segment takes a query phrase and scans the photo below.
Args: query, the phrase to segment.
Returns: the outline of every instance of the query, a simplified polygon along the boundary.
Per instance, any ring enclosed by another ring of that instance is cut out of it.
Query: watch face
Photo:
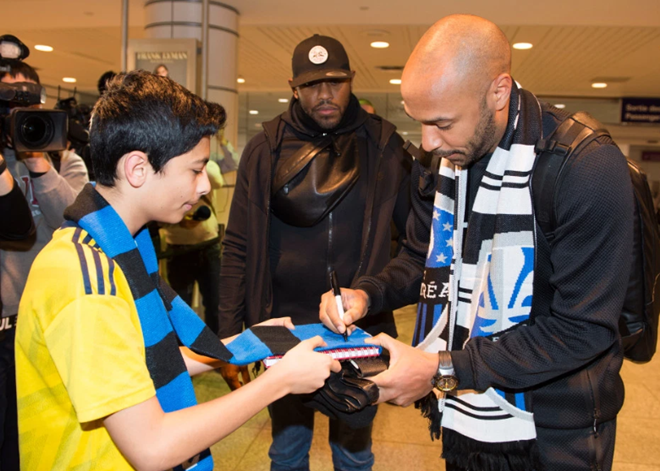
[[[449,375],[444,375],[439,377],[435,378],[434,386],[439,390],[445,392],[452,391],[457,388],[458,384],[458,380],[455,376]]]

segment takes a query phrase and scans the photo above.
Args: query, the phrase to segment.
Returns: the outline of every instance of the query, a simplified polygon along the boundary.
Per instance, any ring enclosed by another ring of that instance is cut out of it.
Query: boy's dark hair
[[[126,154],[136,150],[146,153],[154,171],[159,172],[170,159],[189,152],[205,137],[213,135],[224,125],[226,117],[224,108],[218,104],[206,102],[169,78],[155,75],[145,71],[138,70],[118,75],[108,83],[108,89],[98,100],[93,110],[90,131],[90,139],[92,162],[98,183],[110,187],[115,184],[117,163]]]
[[[102,74],[97,83],[97,88],[100,96],[101,95],[105,92],[105,91],[107,87],[107,82],[113,78],[117,75],[114,71],[108,71],[103,74]]]
[[[20,74],[24,76],[27,79],[37,84],[40,84],[40,79],[38,74],[35,69],[28,64],[24,62],[16,60],[0,60],[0,65],[4,67],[9,66],[10,71],[6,72],[0,74],[0,80],[8,75],[14,79]]]

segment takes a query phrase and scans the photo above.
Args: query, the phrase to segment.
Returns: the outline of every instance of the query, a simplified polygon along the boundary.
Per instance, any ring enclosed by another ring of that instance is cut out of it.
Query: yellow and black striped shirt
[[[129,470],[133,469],[115,446],[101,420],[114,413],[145,401],[156,395],[145,361],[145,349],[138,315],[128,283],[119,266],[100,249],[88,233],[78,227],[68,227],[56,231],[51,242],[38,255],[31,269],[19,309],[16,337],[16,363],[19,433],[22,470]]]

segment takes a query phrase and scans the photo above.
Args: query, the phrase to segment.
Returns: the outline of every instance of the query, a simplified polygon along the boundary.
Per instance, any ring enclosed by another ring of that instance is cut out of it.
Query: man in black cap
[[[318,305],[321,295],[330,289],[329,273],[334,270],[341,286],[352,286],[357,277],[376,273],[388,263],[390,251],[390,220],[402,234],[410,207],[409,196],[411,158],[402,148],[403,141],[392,124],[363,110],[352,92],[353,72],[343,45],[333,38],[315,35],[296,46],[292,61],[293,77],[289,82],[294,96],[287,111],[263,125],[264,129],[247,144],[240,162],[235,192],[225,237],[221,272],[220,335],[230,336],[269,317],[290,316],[295,324],[318,323]],[[309,452],[313,429],[314,411],[303,406],[299,398],[290,396],[274,403],[271,408],[273,442],[269,452],[272,470],[309,470]],[[371,426],[376,407],[367,409],[350,424],[330,419],[330,442],[335,470],[370,470],[373,464],[371,449]],[[397,335],[392,312],[382,312],[369,318],[361,327],[373,334],[384,332]]]

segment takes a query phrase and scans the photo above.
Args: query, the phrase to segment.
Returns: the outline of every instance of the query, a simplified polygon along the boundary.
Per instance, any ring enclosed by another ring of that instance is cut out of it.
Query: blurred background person
[[[153,73],[159,76],[168,77],[169,75],[169,71],[167,67],[163,64],[159,64],[155,69]]]
[[[53,233],[64,222],[63,213],[65,208],[71,204],[88,180],[88,174],[83,160],[74,153],[68,153],[60,160],[59,171],[55,168],[48,154],[41,152],[16,153],[12,148],[6,147],[1,150],[9,172],[18,183],[30,207],[36,230],[32,237],[19,241],[5,241],[0,244],[0,303],[2,307],[2,317],[0,341],[0,443],[0,468],[4,471],[18,469],[18,446],[14,356],[14,343],[16,319],[19,301],[26,283],[30,268],[38,253],[50,240]],[[26,82],[40,84],[40,79],[36,71],[25,62],[3,60],[0,64],[5,72],[0,72],[0,81],[4,83]]]

